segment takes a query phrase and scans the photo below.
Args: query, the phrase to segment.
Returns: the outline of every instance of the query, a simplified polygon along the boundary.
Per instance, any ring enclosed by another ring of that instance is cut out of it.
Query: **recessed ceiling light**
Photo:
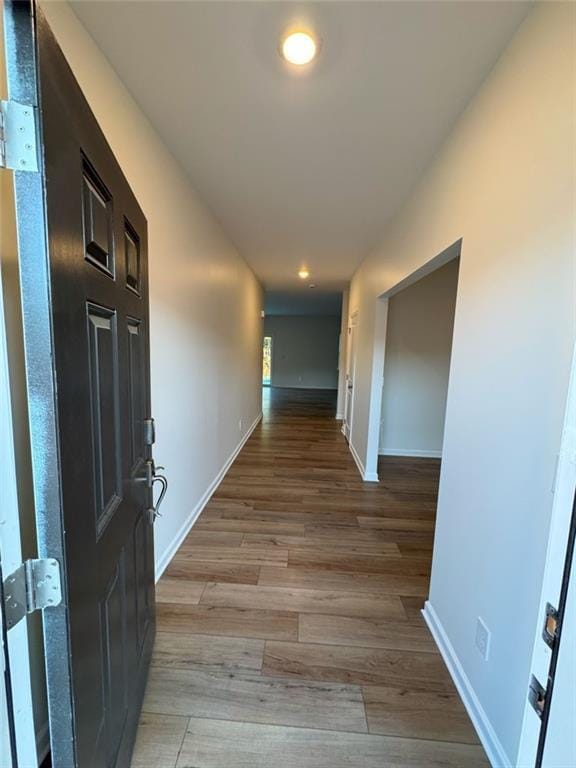
[[[305,267],[304,267],[299,270],[298,275],[300,279],[307,279],[309,276],[309,270]]]
[[[297,31],[289,34],[283,39],[281,48],[283,57],[289,62],[298,66],[302,66],[311,62],[317,54],[317,42],[310,33],[302,31]]]

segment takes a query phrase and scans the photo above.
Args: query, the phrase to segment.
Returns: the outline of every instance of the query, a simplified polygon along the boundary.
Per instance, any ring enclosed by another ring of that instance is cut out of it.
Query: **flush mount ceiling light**
[[[318,46],[316,39],[308,32],[302,31],[295,31],[286,35],[283,39],[281,45],[282,56],[289,62],[298,66],[303,66],[311,62],[316,57]]]
[[[299,270],[298,274],[299,278],[304,280],[308,278],[310,273],[309,274],[309,270],[305,267],[304,267]]]

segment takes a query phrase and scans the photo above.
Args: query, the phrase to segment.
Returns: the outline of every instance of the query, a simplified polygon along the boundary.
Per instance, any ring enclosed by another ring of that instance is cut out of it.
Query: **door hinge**
[[[552,649],[554,648],[558,634],[559,622],[558,610],[548,602],[546,605],[544,626],[543,628],[542,637],[545,643]]]
[[[13,101],[1,100],[0,105],[0,167],[20,171],[38,172],[37,144],[36,111],[34,107]]]
[[[8,630],[15,626],[26,615],[35,611],[59,605],[62,599],[60,568],[58,561],[52,557],[45,559],[31,559],[27,560],[4,580],[3,585],[4,604],[6,625]]]
[[[542,717],[546,701],[547,690],[542,685],[534,675],[532,674],[529,686],[528,697],[529,702],[536,713],[540,718]]]

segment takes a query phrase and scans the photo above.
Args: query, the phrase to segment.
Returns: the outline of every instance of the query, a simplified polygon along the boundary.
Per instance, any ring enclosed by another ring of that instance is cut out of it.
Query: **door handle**
[[[134,482],[145,483],[147,487],[152,493],[152,504],[147,510],[149,522],[153,524],[157,517],[161,516],[159,510],[168,489],[168,481],[164,474],[158,474],[158,470],[165,470],[163,466],[156,466],[153,459],[148,459],[145,464],[145,470],[144,474],[138,477],[134,478]],[[157,502],[154,504],[153,496],[154,484],[160,483],[162,487]]]
[[[166,494],[168,486],[168,482],[165,476],[160,474],[156,474],[152,481],[153,487],[155,483],[160,483],[162,487],[157,502],[153,505],[154,515],[154,519],[159,516],[161,516],[159,510],[162,503]]]

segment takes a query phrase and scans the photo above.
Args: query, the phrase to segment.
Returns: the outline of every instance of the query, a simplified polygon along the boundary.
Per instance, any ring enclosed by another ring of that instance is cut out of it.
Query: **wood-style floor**
[[[334,395],[330,392],[265,389],[263,422],[254,432],[160,581],[157,594],[158,634],[132,768],[474,768],[489,765],[442,660],[419,613],[428,591],[439,468],[438,460],[386,458],[380,465],[380,484],[363,484],[334,417]]]

